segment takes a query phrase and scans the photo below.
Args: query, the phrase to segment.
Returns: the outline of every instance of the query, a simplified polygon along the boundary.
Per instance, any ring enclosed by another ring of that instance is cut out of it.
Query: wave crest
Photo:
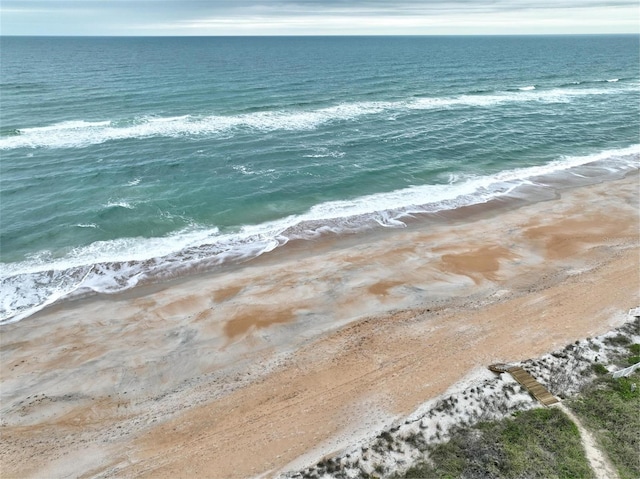
[[[11,150],[21,148],[79,148],[111,141],[157,137],[177,137],[228,134],[234,131],[256,130],[261,131],[297,131],[312,130],[331,122],[350,121],[364,116],[385,113],[397,113],[414,110],[432,110],[456,108],[487,108],[510,103],[531,102],[564,103],[580,96],[610,94],[636,90],[635,86],[629,85],[624,87],[596,88],[578,88],[570,86],[542,90],[532,86],[521,87],[517,90],[491,93],[473,93],[450,97],[421,97],[398,101],[381,101],[346,103],[313,110],[262,111],[228,116],[217,115],[203,116],[187,115],[172,117],[141,117],[126,121],[68,121],[48,126],[18,129],[17,134],[0,137],[0,150]]]

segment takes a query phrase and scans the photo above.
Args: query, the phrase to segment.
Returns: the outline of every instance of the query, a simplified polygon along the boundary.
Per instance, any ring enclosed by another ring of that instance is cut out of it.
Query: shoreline
[[[334,248],[343,249],[361,243],[370,243],[394,234],[400,229],[420,230],[474,220],[530,205],[555,199],[571,189],[612,181],[639,174],[637,144],[624,149],[624,161],[618,159],[611,163],[611,158],[601,158],[607,151],[589,157],[592,161],[585,163],[570,164],[558,169],[550,165],[507,170],[504,177],[495,176],[489,186],[478,186],[472,196],[477,196],[472,202],[467,194],[418,206],[400,206],[375,213],[358,214],[321,220],[303,219],[305,215],[296,216],[301,221],[291,225],[273,236],[272,231],[265,236],[257,231],[270,223],[247,226],[257,232],[254,236],[245,238],[252,252],[243,251],[237,243],[224,253],[208,251],[218,240],[214,237],[211,243],[146,259],[108,260],[76,265],[71,267],[53,262],[47,274],[56,277],[61,274],[83,278],[68,292],[51,290],[49,297],[25,310],[3,318],[0,327],[27,319],[71,302],[112,297],[138,297],[198,279],[235,272],[247,267],[275,264],[294,255],[304,257]],[[30,280],[35,284],[39,283],[43,291],[32,293],[39,296],[50,287],[45,268]],[[257,243],[276,242],[260,253]],[[89,278],[95,268],[103,272],[97,278]],[[492,192],[483,198],[487,191],[497,186],[503,193]],[[515,172],[528,172],[524,177],[512,177]],[[32,287],[27,284],[21,287],[27,291]],[[20,284],[15,283],[16,292],[21,290]],[[88,277],[89,285],[81,286]],[[120,276],[119,270],[128,271]],[[222,250],[229,248],[221,243]]]
[[[520,360],[540,355],[575,340],[603,333],[616,324],[619,313],[638,306],[638,173],[622,179],[563,191],[560,198],[448,222],[381,234],[369,241],[332,247],[326,242],[309,254],[258,263],[230,272],[182,281],[146,295],[71,302],[2,328],[2,465],[7,474],[36,477],[65,475],[164,477],[215,471],[217,477],[243,477],[273,474],[295,461],[322,457],[348,441],[374,434],[395,419],[406,416],[472,371],[492,362]]]

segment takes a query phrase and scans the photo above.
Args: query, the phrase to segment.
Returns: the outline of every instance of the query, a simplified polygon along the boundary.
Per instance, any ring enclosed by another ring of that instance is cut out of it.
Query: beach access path
[[[560,408],[574,423],[578,429],[587,459],[595,475],[596,479],[618,479],[619,475],[611,463],[606,455],[599,446],[596,439],[590,431],[586,428],[572,411],[563,404],[560,403],[553,406]]]

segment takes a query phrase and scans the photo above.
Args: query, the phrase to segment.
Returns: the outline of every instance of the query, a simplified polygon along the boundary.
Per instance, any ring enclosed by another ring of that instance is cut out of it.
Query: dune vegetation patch
[[[594,477],[583,451],[578,430],[574,423],[561,411],[555,408],[537,408],[531,410],[515,413],[514,417],[496,421],[479,423],[472,427],[460,429],[453,434],[449,441],[434,446],[428,449],[430,461],[418,464],[395,478],[417,479],[434,478],[510,478],[529,477],[569,479],[580,477],[585,479]]]

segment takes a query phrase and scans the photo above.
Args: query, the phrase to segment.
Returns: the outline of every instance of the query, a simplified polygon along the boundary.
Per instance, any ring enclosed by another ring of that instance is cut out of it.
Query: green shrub
[[[624,377],[616,379],[611,379],[612,388],[619,396],[623,401],[633,403],[634,398],[638,399],[640,395],[640,391],[637,389],[636,382],[638,380],[633,377]],[[640,401],[637,401],[639,405]]]
[[[611,337],[605,338],[605,340],[604,341],[612,345],[617,346],[625,346],[632,342],[631,341],[628,337],[623,334],[618,334],[618,335]]]
[[[387,431],[383,431],[378,437],[381,439],[385,440],[386,442],[393,443],[394,441],[393,436]]]
[[[599,363],[593,363],[591,366],[594,372],[599,375],[603,375],[608,373],[608,369],[603,365]]]
[[[640,355],[640,345],[639,343],[635,343],[629,346],[629,348],[630,352],[635,355]]]
[[[376,464],[374,467],[374,471],[378,473],[379,474],[384,474],[385,470],[385,467],[381,464]]]

